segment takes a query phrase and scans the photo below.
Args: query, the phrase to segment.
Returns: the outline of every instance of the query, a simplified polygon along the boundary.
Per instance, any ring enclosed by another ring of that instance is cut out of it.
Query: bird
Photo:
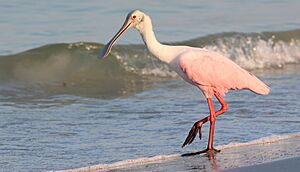
[[[148,50],[152,54],[158,59],[169,66],[169,68],[176,72],[183,80],[198,88],[203,94],[207,102],[209,110],[209,115],[206,117],[194,123],[187,136],[182,146],[183,147],[192,143],[198,133],[201,140],[202,134],[201,128],[206,122],[210,123],[209,137],[206,149],[196,152],[184,154],[185,156],[200,154],[202,153],[213,154],[213,155],[221,151],[216,149],[213,146],[214,133],[216,118],[228,110],[228,106],[224,99],[225,94],[230,90],[248,90],[261,95],[268,95],[271,89],[263,82],[255,76],[235,63],[230,59],[216,52],[208,50],[204,48],[186,46],[182,45],[177,46],[173,45],[166,45],[158,42],[154,33],[151,18],[143,12],[139,10],[134,10],[129,12],[122,27],[104,47],[99,54],[100,59],[107,57],[117,39],[129,29],[134,27],[139,32]],[[219,110],[215,111],[213,101],[214,96],[222,106]]]

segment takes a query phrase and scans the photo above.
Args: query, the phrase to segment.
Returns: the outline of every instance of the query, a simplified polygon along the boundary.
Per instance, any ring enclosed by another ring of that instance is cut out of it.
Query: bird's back
[[[191,48],[190,50],[183,53],[179,56],[179,65],[188,78],[196,84],[202,91],[206,97],[212,97],[215,92],[217,92],[223,96],[229,90],[244,89],[248,89],[258,94],[269,94],[269,87],[252,74],[245,70],[229,59],[217,53],[202,49],[196,48]]]

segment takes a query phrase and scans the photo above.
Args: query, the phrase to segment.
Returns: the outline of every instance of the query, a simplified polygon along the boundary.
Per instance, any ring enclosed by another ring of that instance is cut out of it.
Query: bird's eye
[[[131,17],[134,19],[137,17],[135,16]]]

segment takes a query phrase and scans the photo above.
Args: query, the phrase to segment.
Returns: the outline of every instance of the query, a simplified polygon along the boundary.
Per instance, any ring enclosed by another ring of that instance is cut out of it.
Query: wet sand
[[[284,136],[273,136],[245,143],[232,144],[216,147],[223,150],[213,158],[209,157],[206,154],[187,157],[182,157],[179,155],[163,155],[154,157],[123,161],[111,164],[104,164],[74,169],[64,170],[60,172],[79,172],[88,171],[92,172],[99,171],[222,171],[224,170],[229,172],[244,171],[294,171],[299,168],[300,160],[300,133],[292,135]]]
[[[265,172],[269,171],[272,172],[287,172],[285,171],[292,172],[298,172],[300,168],[300,157],[295,157],[297,158],[292,158],[276,161],[262,164],[244,167],[237,168],[228,170],[224,170],[224,172],[260,172],[258,171]]]

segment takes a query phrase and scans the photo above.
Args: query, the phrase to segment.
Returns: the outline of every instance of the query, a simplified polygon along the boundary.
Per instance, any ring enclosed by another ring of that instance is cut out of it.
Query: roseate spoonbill
[[[215,125],[216,117],[224,113],[229,108],[222,97],[229,90],[246,89],[258,94],[266,95],[270,92],[269,87],[252,74],[245,70],[229,59],[215,52],[209,51],[205,49],[186,46],[176,46],[164,45],[158,42],[153,31],[151,20],[149,16],[138,10],[134,10],[128,14],[124,23],[120,30],[117,33],[102,50],[99,57],[101,59],[107,56],[115,42],[118,38],[130,28],[136,28],[140,33],[144,42],[151,53],[157,58],[168,65],[173,70],[187,82],[199,88],[207,99],[210,115],[194,123],[182,147],[192,143],[198,132],[201,140],[201,128],[203,124],[209,121],[210,123],[210,127],[208,145],[205,150],[191,154],[195,154],[207,152],[211,154],[219,151],[213,148],[214,129]],[[221,105],[221,109],[215,112],[212,99],[214,95]]]

